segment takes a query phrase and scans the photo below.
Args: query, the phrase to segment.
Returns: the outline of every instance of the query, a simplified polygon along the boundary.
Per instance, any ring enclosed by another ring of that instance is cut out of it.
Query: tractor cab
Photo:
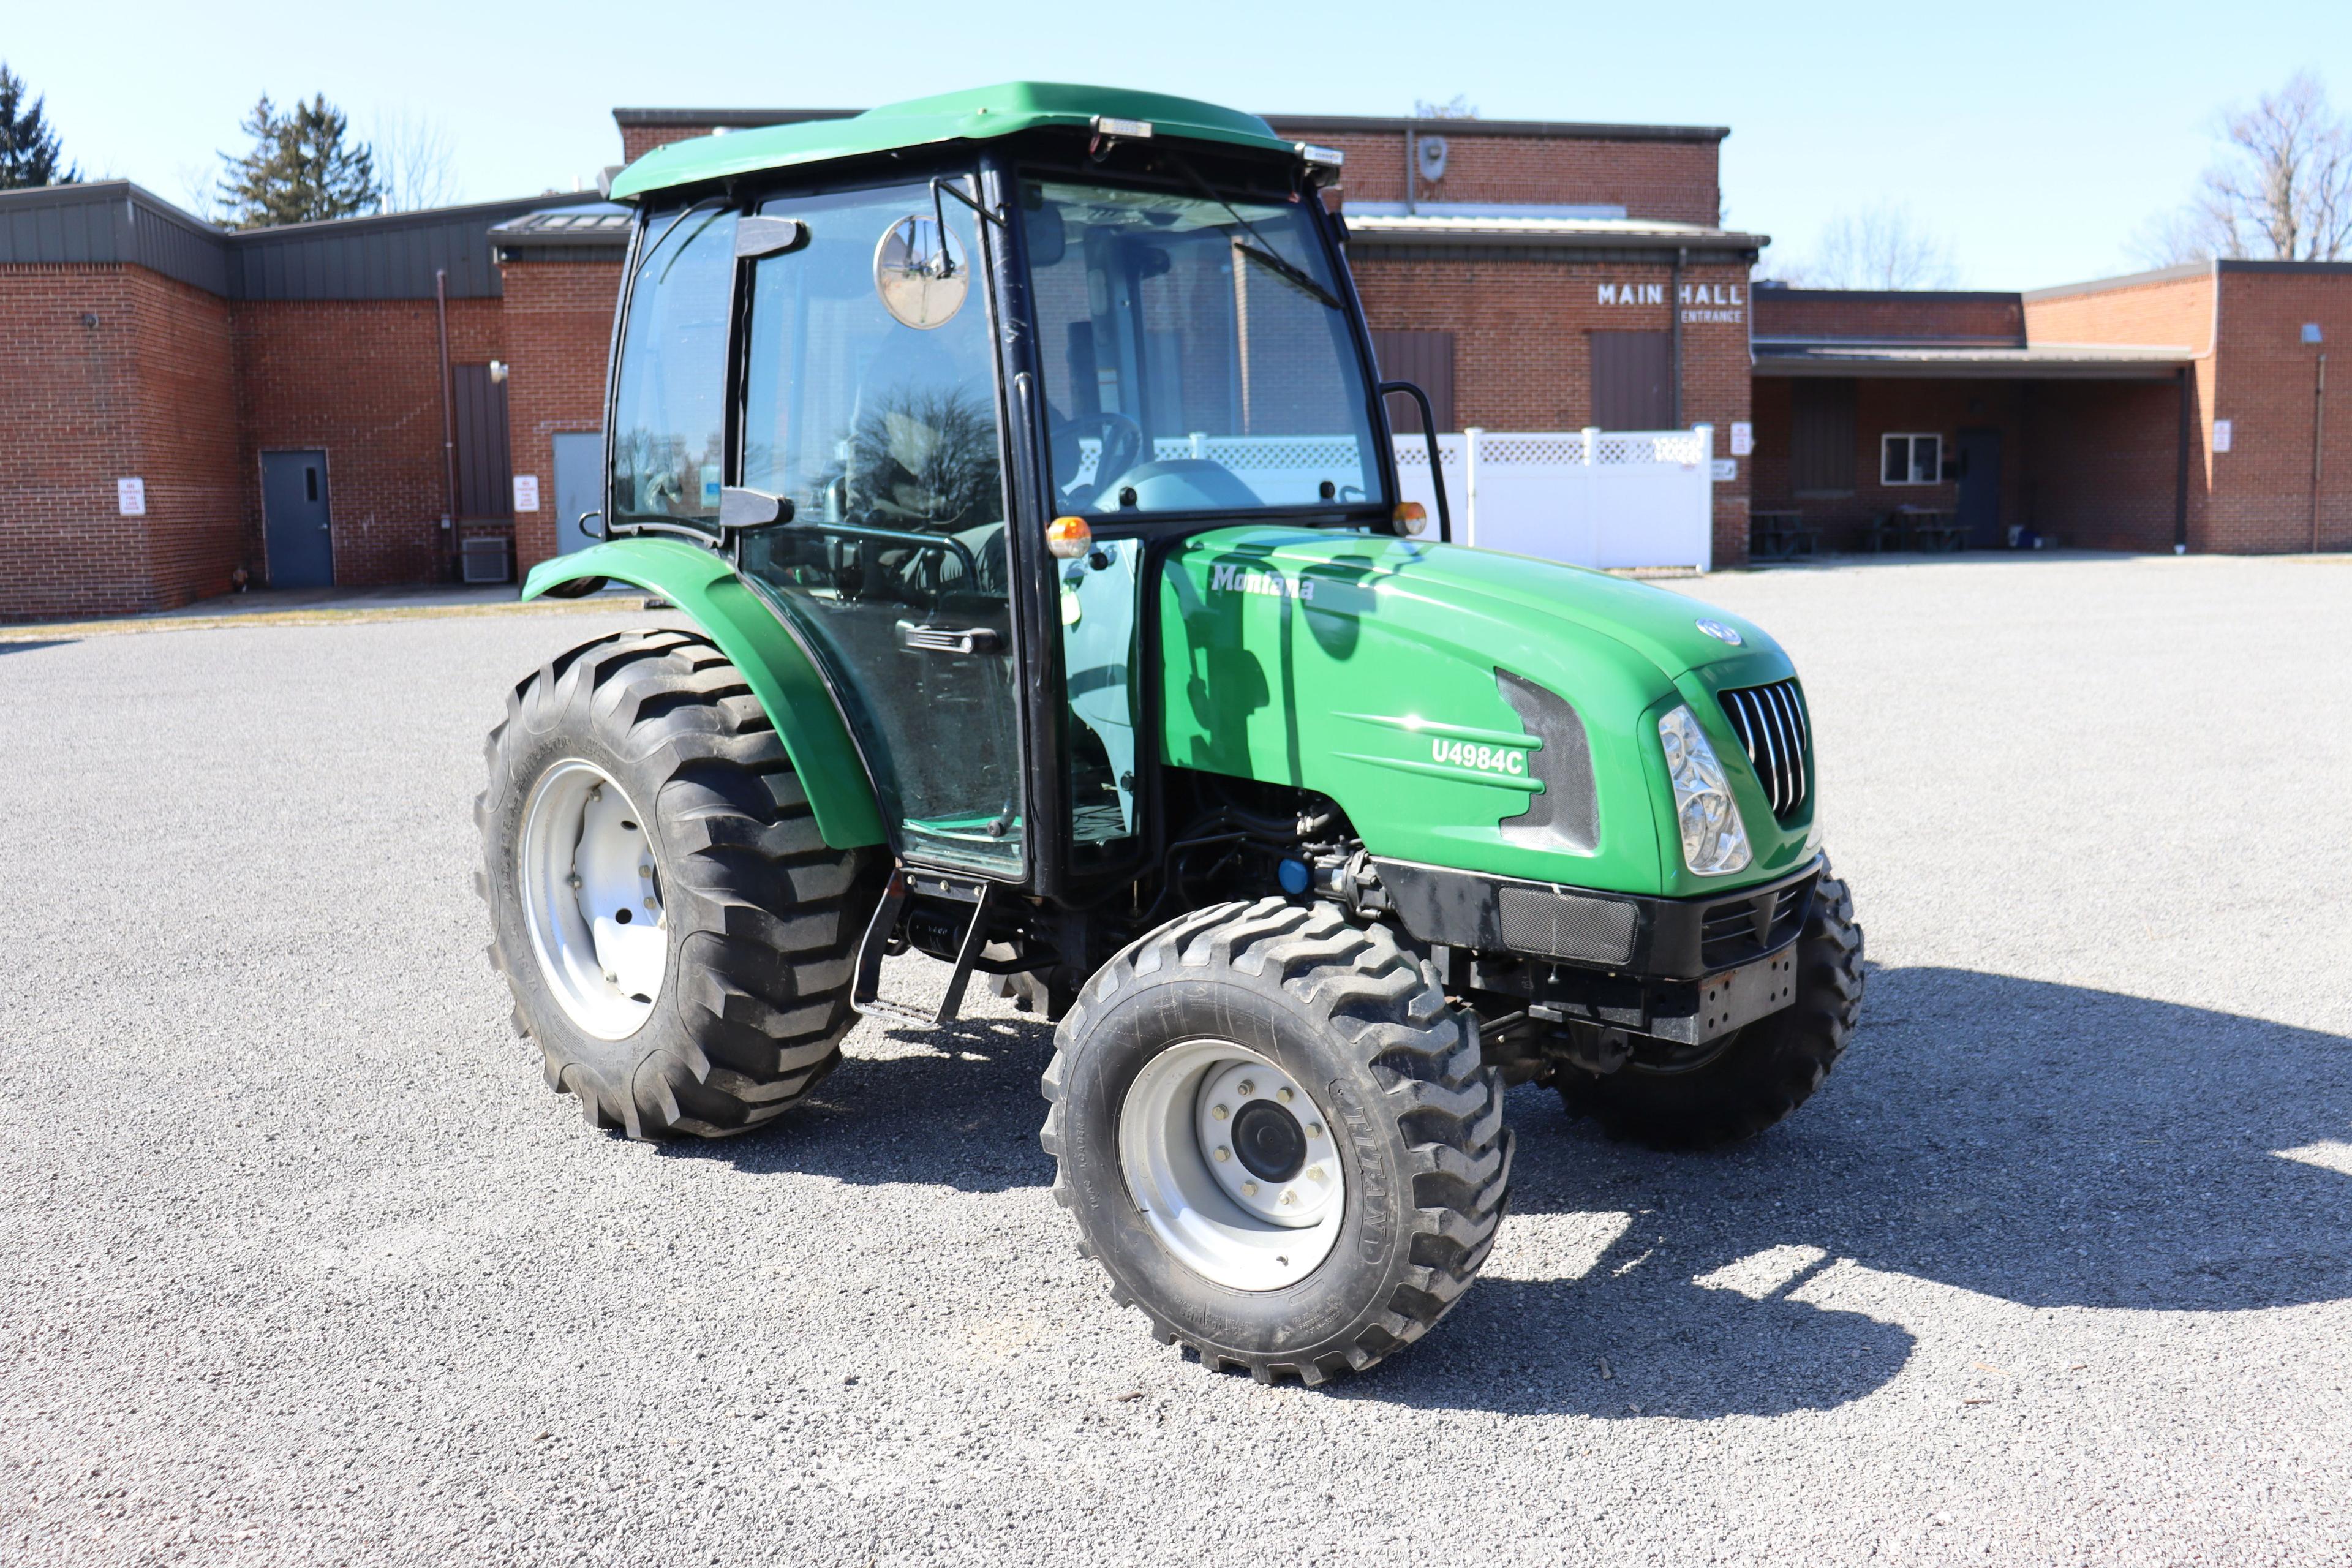
[[[1322,190],[1339,157],[1276,141],[1250,118],[1181,100],[1029,86],[907,106],[838,123],[734,136],[696,150],[712,166],[664,168],[658,153],[626,175],[646,185],[617,338],[612,407],[610,532],[681,532],[729,552],[824,671],[867,772],[893,849],[904,861],[1054,894],[1135,872],[1157,812],[1139,648],[1155,542],[1243,521],[1385,532],[1396,514],[1391,463],[1367,341]],[[736,171],[763,133],[824,154]],[[873,121],[892,145],[861,156],[849,130]],[[926,142],[940,120],[987,134]]]

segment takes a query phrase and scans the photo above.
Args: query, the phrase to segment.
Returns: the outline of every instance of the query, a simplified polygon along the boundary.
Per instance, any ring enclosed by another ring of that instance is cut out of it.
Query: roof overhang
[[[1883,379],[2168,381],[2193,362],[2193,352],[2186,347],[2123,345],[2043,345],[2008,349],[1863,345],[1795,345],[1759,342],[1754,345],[1752,372],[1757,376]]]
[[[1638,219],[1570,219],[1440,216],[1360,216],[1344,215],[1350,252],[1397,259],[1426,259],[1504,253],[1528,259],[1598,259],[1671,262],[1680,258],[1723,261],[1753,260],[1769,242],[1769,236]]]

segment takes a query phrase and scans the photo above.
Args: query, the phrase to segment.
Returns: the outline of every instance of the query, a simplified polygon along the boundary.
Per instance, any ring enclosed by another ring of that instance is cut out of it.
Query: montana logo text
[[[1310,601],[1314,599],[1316,584],[1308,579],[1294,584],[1276,573],[1254,571],[1250,568],[1221,564],[1213,567],[1210,586],[1213,591],[1237,592]]]

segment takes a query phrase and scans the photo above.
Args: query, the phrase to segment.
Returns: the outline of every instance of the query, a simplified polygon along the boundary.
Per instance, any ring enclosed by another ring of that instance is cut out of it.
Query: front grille
[[[1801,691],[1794,678],[1766,686],[1726,690],[1720,694],[1720,702],[1766,794],[1775,817],[1784,823],[1799,813],[1808,799],[1810,729]]]
[[[1637,925],[1637,907],[1629,901],[1590,897],[1566,891],[1507,884],[1496,895],[1500,930],[1505,945],[1512,951],[1612,965],[1624,963],[1631,958]]]
[[[1809,876],[1795,883],[1775,890],[1733,898],[1707,907],[1701,920],[1701,963],[1708,972],[1758,959],[1796,937],[1808,912],[1814,878]]]

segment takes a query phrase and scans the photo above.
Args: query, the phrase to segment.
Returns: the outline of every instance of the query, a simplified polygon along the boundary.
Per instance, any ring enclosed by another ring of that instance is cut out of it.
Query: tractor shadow
[[[992,1016],[1003,1005],[974,996],[969,1010],[992,1009],[991,1016],[968,1016],[940,1031],[867,1022],[848,1037],[844,1060],[809,1099],[764,1132],[713,1142],[682,1140],[661,1146],[666,1157],[721,1160],[752,1173],[812,1173],[857,1184],[930,1184],[970,1194],[1051,1185],[1055,1168],[1038,1142],[1046,1108],[1038,1085],[1053,1053],[1053,1028],[1032,1015]]]
[[[2213,1313],[2352,1299],[2352,1037],[2094,990],[1955,969],[1874,967],[1864,1025],[1840,1069],[1801,1113],[1751,1143],[1717,1153],[1668,1155],[1609,1142],[1538,1087],[1512,1091],[1517,1146],[1511,1218],[1487,1272],[1439,1329],[1394,1364],[1339,1392],[1418,1406],[1583,1412],[1596,1416],[1767,1415],[1829,1407],[1872,1394],[1901,1372],[1916,1342],[1900,1324],[1801,1299],[1838,1260],[2033,1308],[2122,1308]]]

